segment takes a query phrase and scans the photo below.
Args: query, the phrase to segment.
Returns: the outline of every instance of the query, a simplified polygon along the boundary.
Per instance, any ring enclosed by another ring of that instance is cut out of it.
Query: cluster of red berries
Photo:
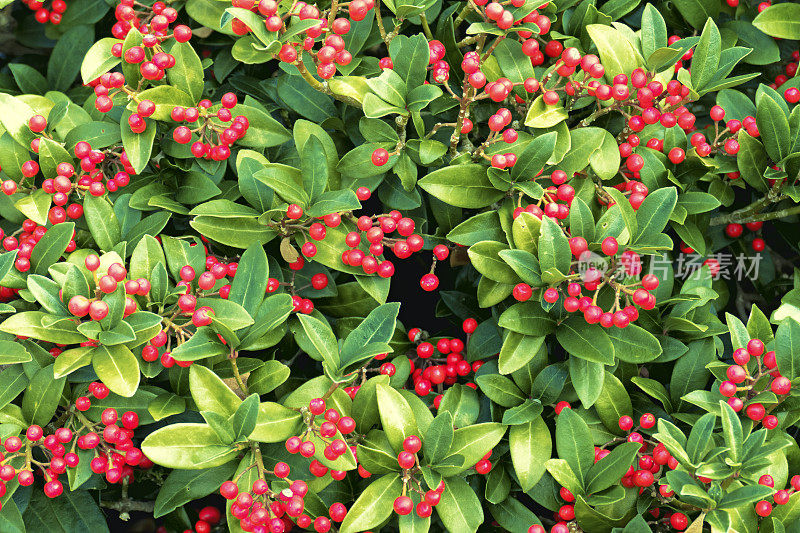
[[[55,25],[59,25],[67,8],[67,3],[63,0],[51,0],[49,9],[45,7],[45,2],[42,0],[23,0],[23,4],[27,6],[32,11],[34,11],[34,17],[36,21],[42,24],[51,23]]]
[[[446,487],[443,479],[436,488],[423,491],[418,481],[414,478],[414,474],[418,472],[419,459],[417,455],[422,447],[422,442],[418,436],[410,435],[404,439],[402,444],[403,450],[398,455],[398,465],[404,470],[402,494],[394,499],[393,510],[399,515],[403,516],[408,515],[414,510],[420,518],[427,518],[431,516],[433,509],[441,500],[441,495]],[[412,498],[406,494],[410,490],[419,494],[421,500],[415,507]]]
[[[222,517],[222,513],[218,508],[211,506],[205,506],[198,513],[198,519],[194,525],[194,529],[187,529],[182,532],[184,533],[210,533],[213,527],[220,523]],[[167,527],[162,525],[156,529],[156,533],[168,533]]]
[[[300,32],[305,35],[301,42],[293,41],[284,43],[276,55],[283,62],[293,64],[298,61],[299,53],[306,52],[310,54],[316,65],[317,74],[323,79],[330,79],[337,72],[337,66],[348,66],[352,60],[352,54],[346,50],[343,36],[349,32],[351,27],[350,20],[357,21],[363,20],[368,12],[374,7],[374,0],[355,0],[347,3],[350,18],[336,17],[337,13],[322,13],[316,6],[300,1],[293,4],[292,9],[282,14],[278,12],[280,5],[274,0],[232,0],[232,5],[238,8],[247,9],[264,17],[264,25],[267,31],[284,33],[287,29],[285,22],[295,17],[301,20],[319,20],[319,23]],[[234,18],[232,22],[232,31],[238,35],[244,35],[252,30],[240,19]],[[327,33],[318,50],[314,51],[316,39]],[[302,47],[299,52],[297,46]],[[332,19],[329,27],[329,19]]]
[[[500,30],[507,30],[516,25],[529,24],[536,25],[538,34],[543,35],[549,32],[551,25],[551,21],[547,16],[540,14],[538,10],[534,10],[523,18],[515,19],[514,13],[504,7],[505,2],[499,3],[494,1],[487,3],[487,0],[475,1],[476,5],[484,7],[483,14],[486,20],[494,22]],[[525,4],[525,0],[511,0],[510,5],[515,8],[520,8]],[[523,30],[518,33],[525,37],[531,37],[532,31],[527,30]],[[539,7],[539,9],[545,9],[549,4],[549,2]]]
[[[131,0],[120,0],[115,9],[114,14],[117,21],[112,28],[112,35],[119,39],[124,39],[133,28],[143,34],[145,47],[152,48],[172,36],[179,42],[186,42],[192,37],[192,31],[188,26],[182,25],[176,26],[171,34],[169,25],[176,21],[178,16],[177,10],[172,7],[167,7],[163,1],[156,1],[151,6]],[[121,52],[122,46],[120,42],[119,51]]]
[[[777,368],[776,356],[774,351],[765,351],[764,343],[758,339],[751,339],[744,348],[739,348],[734,351],[733,358],[734,363],[727,368],[726,373],[727,379],[720,384],[719,390],[733,410],[737,412],[744,410],[746,416],[755,422],[760,422],[766,429],[775,429],[779,424],[778,417],[769,413],[762,403],[755,401],[748,401],[748,395],[751,391],[762,392],[755,389],[757,383],[760,390],[768,388],[780,398],[789,394],[792,387],[791,380],[781,375]],[[769,376],[768,384],[761,385],[764,376]],[[744,400],[737,395],[741,392],[745,394]],[[751,364],[751,358],[755,360],[755,364]]]
[[[309,401],[308,407],[303,410],[306,428],[300,436],[289,437],[285,444],[287,451],[293,454],[298,454],[309,459],[317,453],[316,445],[309,439],[312,435],[320,439],[325,445],[323,452],[324,457],[332,462],[349,451],[356,455],[356,445],[349,445],[345,440],[337,437],[337,433],[344,435],[352,434],[355,430],[355,420],[348,416],[342,416],[335,408],[326,408],[326,401],[322,398],[315,398]],[[342,480],[346,475],[346,471],[331,470],[314,458],[309,467],[309,471],[316,477],[322,477],[329,473],[334,480]],[[319,421],[317,417],[323,417]]]
[[[74,148],[74,156],[80,160],[80,169],[83,173],[77,176],[75,166],[67,162],[58,163],[56,167],[56,177],[43,179],[42,190],[52,195],[52,200],[55,205],[48,213],[48,218],[53,225],[69,219],[79,219],[83,214],[82,204],[74,203],[64,208],[69,201],[69,197],[73,190],[87,191],[94,196],[102,196],[107,190],[113,192],[130,184],[130,175],[135,173],[124,150],[116,151],[110,149],[105,151],[93,150],[87,141],[79,141]],[[44,132],[47,126],[47,120],[42,115],[34,115],[29,120],[28,126],[33,133],[41,133],[43,138],[49,138]],[[41,169],[36,161],[30,160],[22,164],[21,169],[24,178],[34,178]],[[18,192],[17,185],[13,180],[5,180],[2,184],[2,191],[8,196]],[[110,83],[110,79],[115,78],[111,73],[102,76],[96,88],[105,86],[100,83]],[[37,154],[41,140],[38,136],[31,142],[31,149]],[[114,173],[114,178],[106,178],[106,173]],[[71,181],[76,176],[76,182]]]
[[[3,237],[4,233],[0,228],[0,237],[5,251],[17,251],[14,267],[20,272],[28,272],[32,266],[30,261],[33,251],[48,230],[45,226],[39,225],[33,220],[27,219],[22,222],[21,232],[17,237],[10,235]],[[76,249],[75,236],[74,230],[72,237],[65,251],[70,253]]]
[[[91,320],[99,321],[104,319],[109,313],[109,305],[102,297],[116,291],[120,283],[124,283],[126,296],[124,308],[124,316],[126,317],[138,310],[138,304],[133,296],[148,296],[151,287],[149,281],[143,278],[125,281],[129,271],[120,263],[114,263],[109,266],[105,275],[97,272],[100,267],[100,258],[94,254],[90,254],[85,259],[84,264],[89,271],[94,272],[97,279],[97,287],[98,293],[97,297],[91,299],[81,295],[75,295],[68,301],[68,309],[75,317],[82,318],[88,315]]]
[[[174,107],[171,112],[171,119],[177,122],[186,122],[196,124],[194,128],[182,125],[175,128],[173,132],[173,139],[180,144],[192,143],[190,150],[195,157],[221,161],[226,160],[231,154],[230,146],[238,140],[245,136],[249,127],[249,120],[243,115],[233,116],[231,110],[237,105],[238,100],[235,94],[229,92],[222,96],[220,109],[215,113],[206,110],[212,107],[212,102],[206,99],[200,101],[197,107],[184,108],[180,106]],[[198,135],[199,139],[192,142],[193,135]]]
[[[224,482],[220,488],[221,495],[232,502],[230,513],[238,519],[243,530],[259,533],[281,533],[291,530],[295,524],[303,528],[312,528],[319,533],[324,533],[332,529],[332,522],[342,522],[348,511],[342,503],[336,502],[328,510],[330,518],[321,515],[314,519],[304,513],[304,498],[308,491],[308,485],[302,480],[289,480],[290,466],[283,462],[276,462],[272,471],[260,472],[270,474],[288,483],[289,487],[277,493],[273,492],[261,474],[254,482],[248,492],[240,492],[236,479]],[[349,447],[345,441],[335,437],[337,433],[350,434],[355,430],[355,421],[350,417],[342,417],[336,409],[327,408],[324,398],[315,398],[310,401],[308,407],[302,409],[308,429],[299,437],[290,437],[285,444],[287,451],[308,458],[312,458],[317,451],[313,442],[305,439],[311,432],[327,443],[324,454],[327,459],[332,461],[347,452],[348,448],[355,452],[355,447]],[[343,480],[347,472],[330,470],[314,458],[309,468],[314,477],[324,477],[329,471],[333,479]],[[322,416],[322,421],[318,423],[316,418]],[[364,477],[370,476],[365,470]]]
[[[753,232],[758,232],[764,226],[762,221],[745,223],[744,225],[737,223],[731,223],[726,226],[725,233],[729,238],[735,239],[741,237],[743,234],[743,228],[745,227]],[[754,237],[750,244],[753,251],[758,252],[764,251],[766,246],[764,239],[760,237]]]
[[[391,261],[377,259],[383,253],[385,245],[391,246],[398,258],[405,258],[422,249],[424,242],[422,237],[414,233],[414,223],[412,219],[403,217],[399,211],[393,210],[388,215],[352,217],[358,230],[347,233],[345,242],[349,249],[343,252],[341,258],[344,265],[359,267],[367,274],[377,274],[381,277],[387,278],[393,276],[395,269]],[[340,213],[332,213],[319,218],[323,222],[313,221],[309,218],[303,223],[296,224],[303,232],[308,234],[309,240],[301,246],[300,254],[294,262],[289,265],[292,270],[300,270],[305,264],[305,258],[313,258],[317,252],[315,241],[321,241],[326,238],[327,233],[326,228],[336,228],[341,224],[342,218]],[[303,208],[296,204],[292,204],[287,207],[286,218],[290,221],[296,221],[304,216]],[[361,200],[368,199],[371,193],[366,187],[360,187],[356,194]],[[367,253],[359,247],[362,243],[362,234],[370,244]],[[395,232],[406,239],[387,238],[385,234]]]
[[[627,283],[621,283],[616,280],[616,272],[622,272],[626,278],[636,278],[642,273],[641,256],[627,249],[617,257],[619,246],[615,237],[606,237],[601,244],[601,251],[613,260],[606,272],[589,263],[591,257],[586,240],[582,237],[571,237],[568,242],[573,256],[578,260],[576,265],[586,261],[587,270],[571,275],[581,281],[566,281],[566,296],[563,301],[563,308],[569,313],[582,312],[588,324],[599,324],[607,329],[613,326],[624,328],[639,318],[637,307],[647,310],[655,308],[656,299],[652,292],[660,285],[656,275],[646,274],[639,280],[634,279]],[[596,304],[599,289],[604,285],[608,285],[618,290],[616,299],[610,310],[605,311]],[[529,300],[533,295],[533,288],[526,283],[519,283],[513,288],[512,295],[517,301],[523,302]],[[560,287],[549,287],[542,294],[543,301],[554,305],[561,297]],[[594,297],[582,294],[583,289],[595,293]],[[619,300],[623,294],[625,298],[625,306]],[[618,265],[622,270],[615,269]]]
[[[797,74],[798,70],[798,62],[800,62],[800,51],[796,50],[792,52],[791,57],[792,61],[788,62],[784,67],[784,73],[779,74],[774,78],[774,82],[768,85],[772,88],[776,90],[790,79],[794,78]],[[795,87],[788,87],[783,92],[784,97],[787,102],[792,104],[800,102],[800,91]]]
[[[273,492],[266,480],[260,475],[252,484],[248,491],[240,491],[236,481],[225,481],[220,488],[221,495],[232,502],[230,512],[233,517],[239,520],[240,527],[245,531],[257,533],[282,533],[292,530],[295,524],[303,528],[313,527],[316,532],[323,533],[330,531],[332,526],[331,519],[320,515],[314,519],[304,513],[305,507],[304,498],[309,489],[306,483],[301,480],[288,481],[290,486],[277,493]],[[343,504],[336,502],[329,509],[330,516],[340,523],[347,514]],[[278,462],[272,471],[259,472],[272,474],[281,479],[286,479],[289,473],[289,467],[286,463]]]
[[[512,216],[516,219],[524,212],[532,214],[541,220],[543,216],[556,220],[566,220],[569,216],[571,204],[575,196],[575,190],[571,185],[562,181],[562,176],[566,174],[560,170],[554,170],[550,178],[555,182],[560,182],[558,186],[554,185],[547,187],[544,191],[541,199],[534,203],[530,204],[525,207],[519,206],[514,210]]]
[[[101,414],[102,432],[99,424],[89,428],[89,432],[83,435],[84,443],[78,442],[78,447],[84,449],[100,449],[96,456],[91,460],[90,465],[92,471],[97,474],[104,474],[105,479],[110,483],[118,483],[127,478],[133,478],[134,472],[133,468],[137,467],[146,469],[152,467],[152,462],[144,456],[141,450],[132,444],[133,432],[139,424],[139,418],[135,412],[127,411],[120,417],[115,409],[107,408]],[[100,434],[94,431],[95,427]]]
[[[435,385],[439,388],[439,392],[433,401],[434,408],[438,408],[443,396],[442,389],[457,383],[459,377],[465,377],[476,371],[483,365],[483,361],[476,361],[471,364],[465,360],[462,353],[465,348],[464,342],[457,338],[441,338],[433,342],[424,339],[424,332],[419,328],[411,328],[408,333],[409,341],[416,344],[415,351],[416,356],[410,359],[410,373],[416,394],[422,397],[428,396]],[[392,376],[397,371],[392,363],[382,363],[379,373]],[[471,329],[473,319],[466,319],[464,329]],[[375,358],[380,360],[386,356],[382,354]],[[475,387],[475,383],[468,383],[467,386]]]
[[[7,436],[3,443],[3,450],[0,454],[0,497],[7,492],[7,483],[16,478],[21,487],[33,484],[35,477],[32,458],[35,449],[45,457],[45,461],[34,461],[45,479],[44,494],[53,499],[63,493],[63,486],[58,477],[67,472],[67,468],[76,468],[80,463],[80,458],[74,449],[97,450],[90,464],[93,473],[105,473],[108,482],[116,483],[125,477],[132,477],[134,465],[145,469],[154,466],[132,442],[133,431],[139,424],[139,419],[135,412],[125,412],[119,419],[123,427],[117,426],[118,414],[113,408],[102,411],[101,423],[104,427],[100,435],[95,430],[101,426],[93,423],[81,415],[72,414],[64,426],[56,428],[53,433],[45,436],[43,428],[37,425],[31,425],[26,429],[25,440],[15,435]],[[102,383],[94,382],[89,385],[89,394],[99,399],[105,398],[110,392]],[[85,411],[92,405],[88,395],[77,399],[75,407],[78,411]],[[25,465],[17,469],[12,463],[20,462]]]

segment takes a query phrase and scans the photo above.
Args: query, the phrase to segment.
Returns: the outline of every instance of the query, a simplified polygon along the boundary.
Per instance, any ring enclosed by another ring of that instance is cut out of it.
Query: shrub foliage
[[[0,532],[108,532],[110,521],[141,511],[155,516],[160,531],[473,532],[777,532],[800,529],[800,450],[795,439],[800,413],[800,271],[796,270],[800,164],[799,3],[728,0],[509,0],[187,1],[2,0],[3,27],[15,28],[8,66],[0,74],[0,239]],[[420,302],[425,291],[435,293],[435,310]]]

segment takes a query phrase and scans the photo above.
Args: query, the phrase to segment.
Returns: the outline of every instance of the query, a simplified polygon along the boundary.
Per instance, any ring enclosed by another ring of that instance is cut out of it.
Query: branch
[[[137,511],[152,514],[154,510],[154,501],[141,501],[133,500],[129,498],[125,498],[118,501],[109,502],[103,501],[100,502],[100,506],[110,509],[118,511],[120,520],[125,521],[130,520],[130,511]]]

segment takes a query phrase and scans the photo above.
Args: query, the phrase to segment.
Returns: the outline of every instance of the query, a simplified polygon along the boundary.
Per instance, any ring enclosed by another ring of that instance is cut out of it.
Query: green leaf
[[[271,360],[267,360],[262,366],[251,372],[247,380],[248,389],[252,392],[256,392],[260,394],[267,394],[279,386],[287,380],[290,374],[290,368],[279,361]]]
[[[515,164],[512,168],[511,175],[512,179],[517,180],[521,178],[530,179],[536,176],[542,171],[548,160],[551,157],[556,144],[557,132],[551,132],[536,137],[528,144],[519,156]]]
[[[375,343],[388,344],[394,335],[397,317],[400,307],[400,303],[383,304],[372,310],[358,326],[350,332],[342,345],[341,355],[341,366],[345,368],[359,362],[363,361],[365,356],[363,352],[364,348]]]
[[[756,121],[760,134],[762,140],[767,153],[775,161],[780,161],[789,154],[791,143],[790,129],[788,120],[782,108],[773,98],[768,95],[764,95],[758,102],[757,106]]]
[[[91,26],[82,25],[73,27],[60,36],[53,49],[48,63],[47,76],[51,89],[60,91],[64,91],[71,87],[81,69],[81,64],[85,55],[90,49],[94,41],[94,32]]]
[[[581,485],[585,483],[588,473],[594,462],[594,449],[592,437],[586,422],[571,409],[563,409],[558,416],[556,426],[556,447],[558,456],[569,464]]]
[[[506,430],[505,426],[498,423],[482,423],[460,428],[455,430],[452,444],[447,457],[458,461],[447,465],[447,458],[442,465],[436,467],[437,471],[443,475],[447,476],[460,474],[465,470],[474,466],[490,450],[502,439]]]
[[[218,490],[221,484],[232,477],[236,469],[236,464],[232,462],[217,467],[200,470],[173,470],[164,481],[160,488],[156,498],[153,513],[154,519],[168,514],[185,504],[204,497]]]
[[[4,340],[0,342],[0,364],[5,365],[28,362],[32,359],[31,355],[21,344],[11,341]]]
[[[328,182],[328,169],[324,149],[322,144],[316,136],[310,136],[303,147],[301,158],[301,165],[303,184],[305,190],[312,200],[324,192]]]
[[[718,509],[735,509],[742,506],[751,505],[760,500],[768,498],[773,494],[774,490],[770,487],[762,485],[748,485],[733,489],[722,497],[716,507]]]
[[[453,420],[452,414],[448,411],[444,411],[436,416],[427,431],[423,439],[424,455],[431,464],[435,464],[441,462],[447,455],[452,444],[454,435]]]
[[[134,133],[128,124],[128,119],[131,114],[127,109],[123,113],[121,120],[122,125],[121,130],[122,143],[131,165],[137,174],[141,173],[150,161],[157,128],[155,123],[149,119],[144,119],[147,124],[145,131],[141,133]]]
[[[483,374],[476,377],[475,380],[481,391],[495,403],[504,407],[513,407],[520,404],[525,400],[525,396],[513,382],[512,380],[499,374]]]
[[[778,371],[784,376],[792,380],[800,376],[800,325],[793,318],[785,318],[780,324],[776,332],[775,345],[775,353]]]
[[[366,79],[367,84],[376,96],[394,106],[401,108],[405,108],[407,87],[405,82],[401,76],[392,69],[386,69],[378,77]]]
[[[402,450],[402,441],[410,435],[419,435],[416,418],[410,406],[404,397],[394,389],[386,385],[377,385],[377,396],[381,423],[392,446],[398,453]]]
[[[552,451],[552,443],[549,429],[542,418],[539,417],[527,423],[513,426],[509,428],[509,447],[513,466],[523,492],[528,492],[538,483],[545,471],[545,461],[550,458]]]
[[[677,202],[677,191],[675,187],[665,187],[652,192],[644,200],[636,213],[637,225],[638,229],[633,243],[649,242],[653,240],[657,234],[663,231],[674,209]]]
[[[45,234],[33,249],[30,259],[33,271],[37,274],[46,274],[50,266],[57,261],[64,253],[72,238],[75,226],[73,222],[65,222],[52,227]]]
[[[299,412],[285,407],[280,404],[272,402],[262,402],[259,407],[258,417],[255,428],[249,436],[249,439],[261,442],[279,442],[284,441],[291,436],[296,435],[302,420]],[[344,459],[350,460],[353,454],[349,452],[337,460],[339,463]],[[341,438],[341,434],[337,434],[337,438]],[[353,468],[356,466],[348,467],[348,469]]]
[[[208,411],[217,413],[227,418],[233,415],[242,403],[241,399],[209,368],[197,364],[190,366],[189,375],[189,387],[194,401],[199,411]]]
[[[770,6],[757,15],[753,21],[753,25],[760,30],[770,36],[785,39],[795,40],[800,39],[800,5],[791,2],[787,2]]]
[[[672,412],[673,408],[667,391],[663,384],[653,379],[637,377],[631,378],[631,382],[641,388],[644,392],[660,401],[668,413]]]
[[[94,347],[80,347],[67,350],[61,353],[54,363],[54,377],[59,378],[68,375],[78,369],[91,364]]]
[[[418,182],[422,189],[444,202],[457,207],[470,208],[480,208],[485,207],[500,199],[504,194],[500,191],[495,189],[487,175],[486,166],[475,164],[449,166],[433,171]]]
[[[542,309],[541,305],[537,302],[528,301],[515,304],[505,310],[499,319],[498,324],[501,327],[520,334],[535,336],[543,336],[553,331],[555,323],[551,317]]]
[[[442,494],[440,502],[435,508],[446,530],[461,533],[475,533],[484,521],[484,517],[481,503],[475,493],[465,480],[459,477],[445,478],[446,488]]]
[[[570,377],[573,387],[584,408],[589,409],[595,402],[600,395],[603,388],[604,370],[604,365],[601,363],[593,362],[577,357],[570,357],[568,363]]]
[[[244,400],[240,404],[232,417],[233,428],[236,440],[246,438],[252,433],[255,428],[259,411],[259,395],[254,393],[249,396]]]
[[[13,400],[25,389],[29,382],[29,379],[25,373],[21,365],[13,365],[0,371],[0,409],[3,408]]]
[[[554,220],[549,217],[544,217],[542,221],[541,232],[538,242],[540,268],[543,273],[548,271],[554,269],[562,274],[568,273],[571,259],[571,254],[568,240],[560,226]]]
[[[350,508],[339,529],[340,533],[351,533],[368,530],[376,527],[388,519],[393,511],[392,505],[395,498],[402,492],[402,483],[398,474],[393,473],[384,475],[371,483],[364,489]]]
[[[666,24],[660,12],[656,9],[654,5],[647,3],[644,7],[641,26],[641,35],[642,53],[645,58],[649,58],[656,50],[667,46],[667,38],[668,36]]]
[[[112,55],[112,47],[120,41],[112,37],[107,37],[99,40],[92,45],[83,58],[80,71],[83,83],[87,84],[109,71],[121,62],[121,58]]]
[[[641,65],[641,58],[629,41],[620,31],[612,27],[599,24],[591,24],[586,26],[586,30],[598,49],[599,56],[605,69],[606,77],[610,79],[619,74],[630,74],[633,70]]]
[[[511,426],[525,424],[534,420],[540,416],[543,410],[541,403],[538,399],[532,399],[528,398],[518,406],[506,410],[503,414],[502,423]]]
[[[712,19],[707,19],[701,35],[700,40],[695,48],[691,64],[691,77],[692,85],[695,90],[703,89],[717,72],[720,61],[720,56],[722,49],[722,43],[720,33],[716,25]]]
[[[28,126],[28,121],[35,113],[31,107],[20,99],[4,93],[0,93],[0,122],[5,129],[16,142],[26,149],[30,146],[31,141],[35,138],[35,135]]]
[[[471,246],[468,251],[468,255],[472,264],[478,272],[492,280],[502,283],[513,284],[518,282],[519,278],[516,273],[499,255],[501,251],[508,250],[507,244],[491,241],[481,241]]]
[[[209,306],[215,312],[214,319],[222,323],[233,331],[239,330],[253,324],[254,320],[244,307],[233,301],[216,298],[197,298],[197,307]]]
[[[714,427],[716,423],[716,416],[712,413],[708,413],[699,418],[693,426],[686,443],[685,448],[689,458],[693,464],[699,464],[703,459],[710,448],[713,444],[712,435]]]
[[[66,490],[57,498],[49,498],[41,491],[35,491],[31,498],[23,515],[27,531],[47,531],[53,533],[69,533],[77,531],[91,531],[97,533],[108,533],[109,529],[105,517],[95,501],[93,496],[88,490],[79,490],[73,491]]]
[[[299,314],[298,317],[307,337],[311,344],[309,345],[314,351],[311,355],[316,357],[326,363],[331,372],[337,372],[340,365],[340,360],[338,347],[336,338],[330,326],[326,323],[312,316]]]
[[[30,424],[35,424],[43,427],[48,424],[56,412],[65,384],[65,378],[54,378],[53,366],[48,366],[37,370],[26,387],[21,406],[23,415]],[[19,383],[16,379],[13,383]]]
[[[257,309],[262,302],[265,295],[269,272],[266,255],[262,246],[258,243],[254,243],[247,248],[239,260],[237,270],[232,282],[229,300],[239,304],[246,309]]]
[[[148,435],[141,444],[141,449],[148,458],[154,462],[167,468],[186,469],[205,469],[223,465],[233,460],[237,453],[237,449],[222,442],[209,425],[198,423],[178,423],[161,428]]]
[[[393,69],[405,83],[409,89],[413,89],[423,84],[426,76],[426,70],[430,58],[427,40],[420,34],[410,37],[400,35],[397,40],[393,39],[389,47],[389,54],[393,61]]]
[[[60,344],[70,344],[84,342],[87,338],[77,331],[77,325],[70,320],[61,320],[48,326],[43,326],[43,319],[52,316],[38,311],[26,311],[13,314],[0,324],[0,331],[12,334]]]
[[[202,97],[204,85],[202,64],[200,59],[193,47],[189,42],[182,43],[175,41],[168,52],[175,57],[175,65],[166,71],[167,75],[167,79],[171,85],[178,88],[191,97],[194,103],[198,102]]]
[[[603,381],[603,387],[599,396],[594,406],[599,417],[607,429],[613,432],[619,432],[618,422],[620,417],[624,415],[633,415],[633,410],[630,398],[627,391],[620,380],[610,372],[606,371]]]
[[[138,360],[128,348],[122,345],[113,346],[98,346],[94,351],[92,358],[93,367],[98,376],[111,391],[124,397],[132,397],[139,386],[140,373]]]
[[[567,119],[568,114],[561,104],[549,105],[544,102],[543,97],[540,95],[534,99],[527,112],[524,124],[529,127],[536,128],[549,128],[554,126]]]
[[[88,194],[84,201],[84,213],[86,221],[93,238],[100,249],[105,251],[109,251],[121,241],[121,230],[113,208],[105,196],[99,197],[95,197]]]
[[[708,20],[717,18],[720,12],[720,3],[710,0],[673,0],[673,3],[685,20],[695,29],[699,30],[705,25]]]
[[[607,333],[598,325],[589,325],[582,318],[574,317],[561,323],[556,331],[557,340],[565,350],[572,355],[591,361],[610,365],[614,363],[614,347]]]
[[[739,417],[725,401],[720,401],[721,414],[723,433],[725,440],[725,444],[728,448],[728,454],[733,462],[740,462],[742,455],[742,448],[744,437],[742,426]]]
[[[47,92],[48,88],[47,80],[39,71],[28,65],[21,63],[13,63],[8,65],[11,71],[15,81],[23,93],[43,94]],[[54,125],[56,121],[52,119],[48,122]]]
[[[583,199],[576,197],[573,201],[570,211],[569,221],[570,233],[571,236],[580,236],[585,238],[589,242],[594,242],[595,226],[596,224],[592,213],[589,207]]]
[[[497,211],[491,210],[468,218],[453,228],[447,235],[447,239],[463,246],[470,246],[481,241],[500,241],[506,238],[505,234],[501,228],[498,216]]]
[[[498,368],[501,374],[508,374],[524,368],[527,364],[542,353],[545,338],[544,335],[539,336],[525,335],[513,331],[508,333],[503,341],[498,359]],[[496,349],[491,351],[496,353]]]
[[[156,238],[150,235],[145,235],[139,242],[134,249],[130,261],[130,279],[136,279],[141,278],[148,279],[158,263],[165,263],[166,260],[160,244]]]
[[[48,212],[50,208],[51,196],[40,189],[31,194],[23,197],[15,202],[14,207],[28,218],[32,219],[38,224],[43,225],[47,224],[47,220]]]
[[[190,226],[197,231],[210,239],[225,245],[245,249],[254,242],[265,243],[271,240],[277,235],[275,231],[259,223],[256,218],[222,218],[211,216],[199,216],[190,221]]]
[[[614,355],[621,360],[626,362],[640,364],[652,361],[658,358],[662,354],[662,349],[661,345],[656,337],[642,328],[634,324],[630,324],[625,328],[610,328],[607,332],[610,339],[614,347]]]
[[[534,287],[542,286],[541,274],[538,259],[532,254],[524,250],[514,249],[506,249],[498,251],[498,254],[514,271],[522,281]]]
[[[152,400],[148,406],[148,411],[156,422],[170,416],[183,413],[186,409],[186,402],[184,398],[171,393],[162,393]]]
[[[502,527],[509,531],[524,531],[528,529],[530,525],[537,524],[541,525],[539,519],[535,514],[516,498],[512,496],[507,498],[501,503],[488,506],[493,517],[498,523]]]
[[[608,455],[601,459],[591,467],[587,473],[586,480],[586,489],[587,493],[592,494],[599,492],[609,487],[618,482],[632,464],[641,445],[633,442],[627,442],[614,447]]]

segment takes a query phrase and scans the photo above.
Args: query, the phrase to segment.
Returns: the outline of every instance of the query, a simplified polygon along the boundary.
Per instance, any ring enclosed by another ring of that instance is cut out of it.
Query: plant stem
[[[390,44],[391,40],[388,36],[384,27],[381,13],[380,8],[380,0],[377,0],[374,5],[375,15],[377,25],[382,39],[387,46]]]
[[[454,21],[454,28],[458,28],[458,27],[464,20],[472,8],[470,0],[468,0],[465,5],[459,13]]]
[[[434,38],[433,34],[430,28],[426,17],[424,12],[419,15],[424,34],[429,40],[433,40]]]
[[[237,359],[238,354],[236,352],[232,352],[229,360],[230,360],[235,380],[245,397],[249,395],[248,387],[244,382],[241,376],[240,372],[238,368]]]
[[[743,214],[740,216],[735,216],[735,213],[730,215],[713,218],[710,223],[712,225],[719,225],[731,223],[739,223],[744,224],[754,222],[774,220],[794,215],[800,214],[800,205],[791,207],[776,211],[760,214]]]

